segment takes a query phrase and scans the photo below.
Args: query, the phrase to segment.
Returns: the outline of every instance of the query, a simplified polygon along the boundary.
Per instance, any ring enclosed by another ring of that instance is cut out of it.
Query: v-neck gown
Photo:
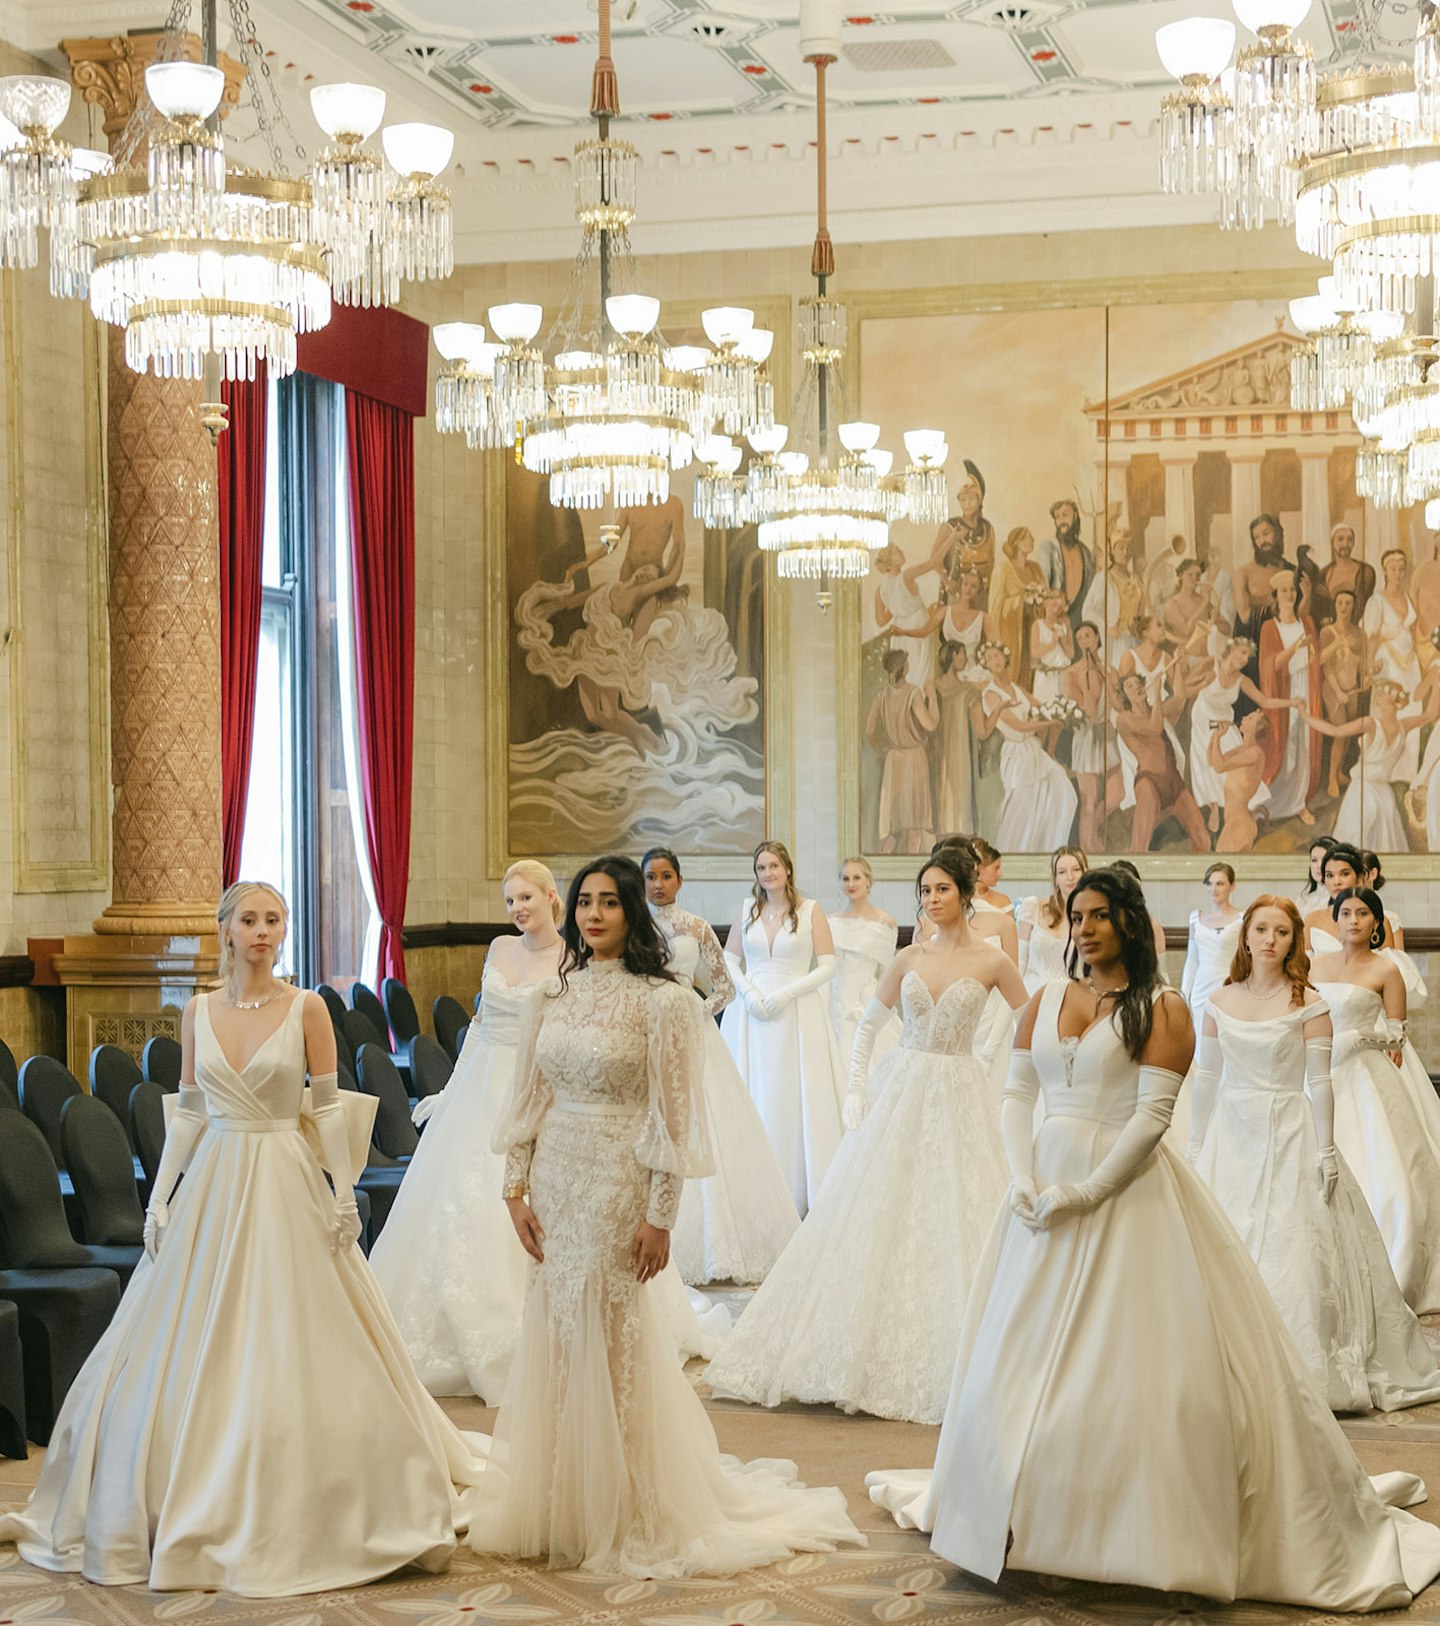
[[[242,1070],[227,1062],[201,999],[196,1022],[196,1075],[209,1120],[175,1196],[156,1260],[143,1257],[107,1331],[78,1375],[61,1411],[35,1491],[24,1513],[0,1518],[0,1540],[16,1541],[27,1562],[105,1584],[218,1589],[253,1597],[276,1597],[358,1585],[413,1563],[443,1570],[469,1517],[469,1498],[454,1487],[479,1483],[483,1463],[422,1387],[371,1271],[358,1247],[332,1253],[333,1196],[300,1127],[305,1068],[302,996]]]

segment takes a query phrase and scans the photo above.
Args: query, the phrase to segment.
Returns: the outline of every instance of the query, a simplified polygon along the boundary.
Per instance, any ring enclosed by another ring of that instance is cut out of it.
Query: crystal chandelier
[[[536,342],[545,316],[540,305],[523,301],[494,306],[487,312],[491,339],[480,324],[451,324],[435,338],[446,364],[437,380],[437,425],[446,432],[465,433],[471,446],[515,445],[523,467],[548,476],[549,498],[557,506],[584,510],[665,503],[672,473],[691,464],[695,446],[717,423],[729,434],[763,428],[773,421],[773,390],[765,370],[774,335],[755,327],[752,310],[720,306],[702,313],[710,346],[668,345],[658,332],[660,302],[642,293],[616,290],[621,270],[635,280],[628,230],[635,217],[636,149],[609,132],[619,112],[618,84],[611,54],[610,0],[599,0],[599,49],[592,79],[591,111],[598,133],[574,149],[575,211],[582,240],[571,278],[571,295],[543,346]],[[586,290],[593,264],[599,283],[598,311],[588,319]]]
[[[59,296],[88,298],[96,318],[124,327],[127,364],[163,377],[206,378],[215,397],[219,378],[253,378],[262,362],[281,377],[295,369],[297,336],[329,322],[332,298],[355,304],[385,304],[398,297],[401,282],[449,275],[453,261],[450,201],[435,179],[449,161],[453,136],[428,125],[394,125],[382,132],[390,171],[364,145],[383,119],[384,92],[364,85],[329,85],[311,91],[312,109],[331,141],[305,176],[291,177],[282,161],[279,132],[293,136],[243,0],[228,0],[229,17],[271,168],[247,168],[228,159],[218,121],[226,77],[217,64],[217,0],[201,0],[203,63],[186,60],[190,0],[175,0],[114,162],[106,154],[72,150],[53,134],[70,106],[70,87],[60,80],[25,76],[0,81],[0,112],[17,124],[21,140],[0,154],[0,266],[37,264],[39,228],[48,230],[51,290]]]

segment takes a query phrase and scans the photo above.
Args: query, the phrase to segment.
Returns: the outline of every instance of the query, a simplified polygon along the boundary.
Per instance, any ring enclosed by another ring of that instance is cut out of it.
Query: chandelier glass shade
[[[76,175],[70,145],[54,134],[70,108],[71,89],[63,80],[32,76],[0,77],[0,115],[16,129],[19,139],[0,153],[0,267],[27,269],[38,264],[41,229],[54,230],[58,223],[62,231],[72,219],[76,195]]]

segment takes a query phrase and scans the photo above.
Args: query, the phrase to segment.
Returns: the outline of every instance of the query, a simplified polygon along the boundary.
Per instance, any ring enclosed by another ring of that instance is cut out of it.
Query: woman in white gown
[[[1243,1239],[1306,1366],[1334,1412],[1390,1411],[1440,1399],[1440,1376],[1434,1351],[1396,1284],[1381,1235],[1361,1190],[1333,1144],[1334,1105],[1330,1078],[1332,1030],[1327,1007],[1310,985],[1301,921],[1292,900],[1266,895],[1255,900],[1244,915],[1230,983],[1215,992],[1205,1015],[1195,1082],[1189,1156]]]
[[[642,866],[649,909],[667,945],[667,967],[683,985],[693,986],[702,996],[703,1094],[712,1136],[715,1170],[703,1179],[686,1181],[671,1241],[672,1257],[682,1279],[692,1285],[721,1281],[748,1284],[762,1282],[799,1226],[799,1217],[761,1121],[714,1019],[735,997],[720,942],[708,923],[676,902],[683,883],[678,857],[668,848],[655,848],[643,855]]]
[[[1201,1031],[1209,998],[1227,979],[1240,937],[1241,912],[1230,902],[1235,886],[1235,871],[1227,862],[1215,861],[1205,870],[1203,881],[1212,901],[1209,911],[1192,911],[1189,917],[1189,938],[1181,988],[1182,996],[1189,1006],[1196,1031]]]
[[[772,1407],[790,1398],[921,1423],[937,1423],[943,1412],[972,1273],[1006,1183],[996,1098],[972,1049],[975,1029],[994,987],[1014,1006],[1024,1005],[1024,987],[1009,957],[976,935],[966,917],[977,874],[972,852],[952,843],[929,857],[917,880],[917,898],[937,933],[927,944],[902,950],[882,979],[856,1035],[846,1107],[848,1133],[823,1190],[798,1234],[743,1314],[705,1375],[717,1394]],[[898,1001],[905,1019],[901,1047],[877,1068],[876,1104],[865,1114],[869,1051]]]
[[[1305,722],[1313,729],[1331,738],[1361,736],[1360,757],[1335,816],[1334,833],[1337,842],[1358,846],[1366,838],[1385,851],[1408,852],[1410,843],[1394,786],[1401,781],[1408,783],[1414,772],[1405,765],[1406,754],[1414,754],[1412,735],[1440,718],[1440,689],[1433,689],[1423,710],[1406,710],[1410,694],[1397,683],[1379,677],[1370,687],[1371,713],[1342,724],[1332,724],[1320,718],[1306,717]]]
[[[844,1071],[828,1016],[824,991],[835,973],[836,960],[828,921],[819,906],[796,891],[793,860],[780,842],[763,842],[753,853],[756,880],[750,901],[738,910],[725,947],[726,962],[740,995],[723,1015],[722,1033],[759,1112],[802,1220],[825,1178],[840,1141]]]
[[[469,1539],[477,1552],[547,1558],[550,1566],[652,1578],[727,1574],[858,1538],[838,1490],[799,1487],[792,1462],[739,1463],[720,1454],[709,1418],[671,1352],[650,1284],[666,1263],[683,1181],[710,1172],[710,1143],[700,1092],[703,1012],[695,996],[664,971],[666,947],[647,910],[640,870],[629,858],[594,859],[574,877],[567,900],[560,988],[531,1005],[521,1036],[514,1091],[493,1144],[507,1153],[504,1193],[517,1234],[534,1261],[519,1348],[472,1516]]]
[[[1085,852],[1074,846],[1062,846],[1052,854],[1050,863],[1051,891],[1047,897],[1033,896],[1021,899],[1016,911],[1019,943],[1019,967],[1028,992],[1033,993],[1055,978],[1066,976],[1066,954],[1069,946],[1068,899],[1079,879],[1089,866]]]
[[[470,1026],[452,1077],[439,1095],[423,1098],[415,1114],[426,1126],[385,1226],[371,1253],[371,1264],[421,1379],[432,1395],[477,1395],[491,1405],[499,1403],[517,1341],[527,1279],[527,1260],[498,1197],[505,1159],[489,1145],[511,1089],[519,1027],[526,1005],[556,977],[562,948],[556,926],[562,909],[552,873],[545,866],[527,859],[511,866],[501,883],[507,915],[521,935],[497,938],[486,954],[478,1015]]]
[[[1314,911],[1323,907],[1328,903],[1329,894],[1324,884],[1322,867],[1325,856],[1336,843],[1333,837],[1328,835],[1313,838],[1309,850],[1306,882],[1295,895],[1295,901],[1303,922]]]
[[[1372,890],[1352,887],[1332,900],[1339,951],[1320,955],[1312,963],[1312,980],[1329,1007],[1336,1035],[1333,1069],[1336,1145],[1359,1181],[1379,1226],[1397,1280],[1407,1302],[1418,1315],[1440,1311],[1440,1161],[1402,1065],[1406,1017],[1405,987],[1399,968],[1378,953],[1383,907]]]
[[[182,1082],[146,1216],[146,1250],[112,1322],[70,1388],[26,1511],[0,1518],[0,1540],[15,1541],[28,1562],[103,1584],[221,1590],[251,1597],[278,1597],[360,1585],[413,1563],[444,1570],[468,1515],[459,1486],[479,1481],[483,1464],[421,1386],[362,1253],[351,1178],[370,1136],[360,1097],[342,1097],[337,1085],[333,1029],[318,995],[292,990],[273,974],[288,922],[284,900],[267,885],[241,882],[228,889],[218,907],[222,989],[190,1000],[182,1021]],[[350,1100],[362,1111],[357,1135],[346,1133]]]
[[[1413,697],[1420,691],[1423,675],[1416,644],[1418,613],[1409,591],[1410,560],[1404,549],[1392,548],[1381,553],[1379,588],[1368,598],[1360,622],[1368,643],[1370,658],[1381,677],[1397,684],[1406,696]],[[1408,781],[1415,778],[1419,765],[1418,735],[1407,733],[1399,758],[1400,777]]]
[[[1306,929],[1306,945],[1312,959],[1318,955],[1339,952],[1340,942],[1333,916],[1334,901],[1342,891],[1363,887],[1366,867],[1361,850],[1351,844],[1332,841],[1321,862],[1321,873],[1323,892],[1319,905],[1308,913],[1302,914]],[[1391,946],[1393,935],[1388,914],[1384,926],[1385,937],[1383,947]]]
[[[982,740],[998,729],[1003,742],[1000,759],[1002,799],[993,834],[994,843],[1005,851],[1025,853],[1044,852],[1069,838],[1078,806],[1078,795],[1063,767],[1045,752],[1038,737],[1056,726],[1054,722],[1030,716],[1037,700],[1008,676],[1010,654],[1005,645],[986,642],[979,647],[980,661],[989,675],[981,697],[984,718],[976,725],[976,738]]]
[[[851,1054],[855,1029],[875,990],[878,980],[895,956],[899,928],[893,917],[869,902],[873,881],[873,869],[865,858],[854,855],[843,860],[839,878],[846,901],[846,907],[828,917],[838,968],[828,987],[828,1008],[842,1064]],[[894,1024],[877,1041],[875,1061],[889,1053],[899,1041],[898,1025]]]
[[[1085,981],[1048,984],[1023,1017],[1001,1119],[1012,1181],[972,1291],[933,1474],[908,1470],[869,1474],[872,1498],[906,1524],[930,1531],[936,1553],[990,1581],[1006,1568],[1227,1599],[1247,1597],[1344,1611],[1402,1607],[1440,1572],[1440,1532],[1381,1501],[1424,1496],[1414,1477],[1396,1473],[1373,1487],[1313,1384],[1239,1238],[1194,1171],[1160,1142],[1194,1045],[1188,1013],[1178,995],[1157,989],[1151,927],[1139,889],[1112,870],[1087,873],[1069,903]],[[1042,1091],[1047,1115],[1036,1134],[1033,1104]]]

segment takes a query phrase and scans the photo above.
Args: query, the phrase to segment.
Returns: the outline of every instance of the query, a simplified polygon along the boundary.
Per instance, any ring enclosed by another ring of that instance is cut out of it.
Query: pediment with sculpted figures
[[[1290,333],[1279,331],[1196,366],[1144,385],[1106,403],[1086,404],[1086,416],[1115,418],[1241,410],[1288,410],[1290,405],[1290,356],[1306,341]]]

